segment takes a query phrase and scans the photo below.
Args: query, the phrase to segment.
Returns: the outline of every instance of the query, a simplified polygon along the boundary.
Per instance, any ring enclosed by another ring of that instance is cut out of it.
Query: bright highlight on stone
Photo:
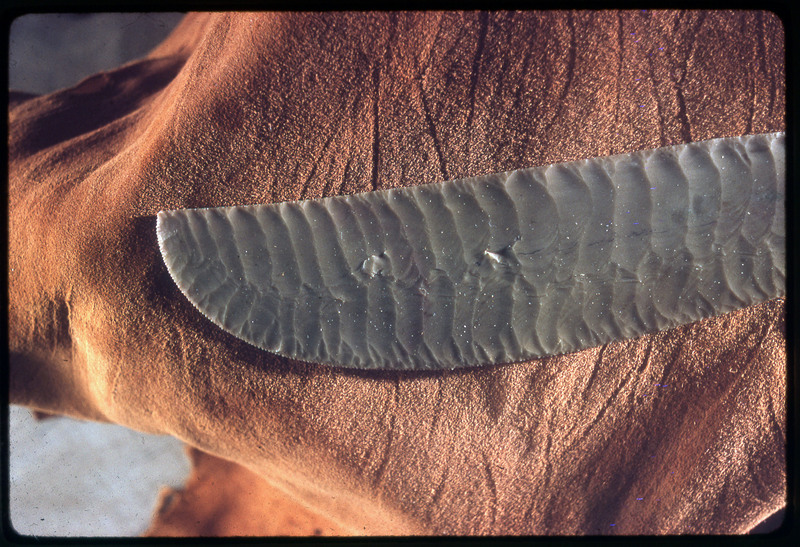
[[[426,185],[313,200],[252,206],[163,211],[158,214],[157,233],[162,256],[177,286],[198,309],[223,329],[260,348],[298,360],[364,369],[445,369],[510,362],[574,351],[691,322],[785,295],[785,138],[783,132],[720,139]]]

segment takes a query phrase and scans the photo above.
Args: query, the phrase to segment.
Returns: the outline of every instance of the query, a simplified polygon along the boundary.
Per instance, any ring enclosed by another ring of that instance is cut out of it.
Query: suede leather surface
[[[9,301],[10,401],[41,411],[114,422],[144,431],[171,434],[199,449],[243,466],[352,534],[604,534],[743,533],[785,504],[786,377],[785,301],[777,300],[672,330],[574,353],[521,363],[438,373],[361,372],[292,361],[256,349],[213,326],[181,295],[162,262],[155,235],[155,214],[162,209],[240,205],[319,197],[411,185],[720,137],[785,130],[784,30],[778,17],[767,12],[512,12],[191,14],[147,57],[43,97],[11,94],[9,150]]]

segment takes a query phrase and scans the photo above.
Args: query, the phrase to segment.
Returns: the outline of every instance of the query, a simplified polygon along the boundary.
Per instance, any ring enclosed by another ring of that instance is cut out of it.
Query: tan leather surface
[[[49,95],[17,101],[10,111],[9,260],[10,401],[42,411],[115,422],[145,431],[169,433],[206,452],[240,463],[345,528],[370,533],[489,534],[742,533],[785,504],[785,302],[778,300],[677,329],[568,355],[509,365],[440,373],[354,372],[283,359],[256,349],[215,327],[192,307],[170,279],[157,248],[154,216],[160,209],[248,204],[325,196],[429,182],[724,136],[783,130],[785,113],[784,31],[780,21],[768,12],[627,12],[224,14],[190,14],[150,57]]]

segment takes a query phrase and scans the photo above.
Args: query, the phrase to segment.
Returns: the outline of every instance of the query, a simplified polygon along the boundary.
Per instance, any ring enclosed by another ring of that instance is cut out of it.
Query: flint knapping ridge
[[[296,359],[354,368],[440,369],[509,362],[572,351],[673,327],[784,295],[785,289],[784,205],[785,155],[783,132],[721,139],[400,189],[277,204],[159,212],[157,232],[162,255],[175,282],[192,303],[216,324],[257,347]]]

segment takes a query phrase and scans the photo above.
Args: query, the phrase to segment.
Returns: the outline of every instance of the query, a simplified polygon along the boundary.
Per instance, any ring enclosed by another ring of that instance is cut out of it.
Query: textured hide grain
[[[740,533],[749,529],[785,504],[785,302],[776,300],[691,325],[573,354],[484,369],[429,373],[345,371],[287,360],[254,348],[213,326],[179,293],[160,258],[155,234],[155,212],[164,209],[254,204],[335,195],[450,179],[720,137],[785,130],[784,28],[776,17],[766,12],[616,12],[189,15],[165,42],[145,58],[51,95],[19,100],[10,111],[9,262],[10,401],[42,411],[112,421],[145,431],[165,433],[251,469],[281,490],[357,533],[560,534]]]

